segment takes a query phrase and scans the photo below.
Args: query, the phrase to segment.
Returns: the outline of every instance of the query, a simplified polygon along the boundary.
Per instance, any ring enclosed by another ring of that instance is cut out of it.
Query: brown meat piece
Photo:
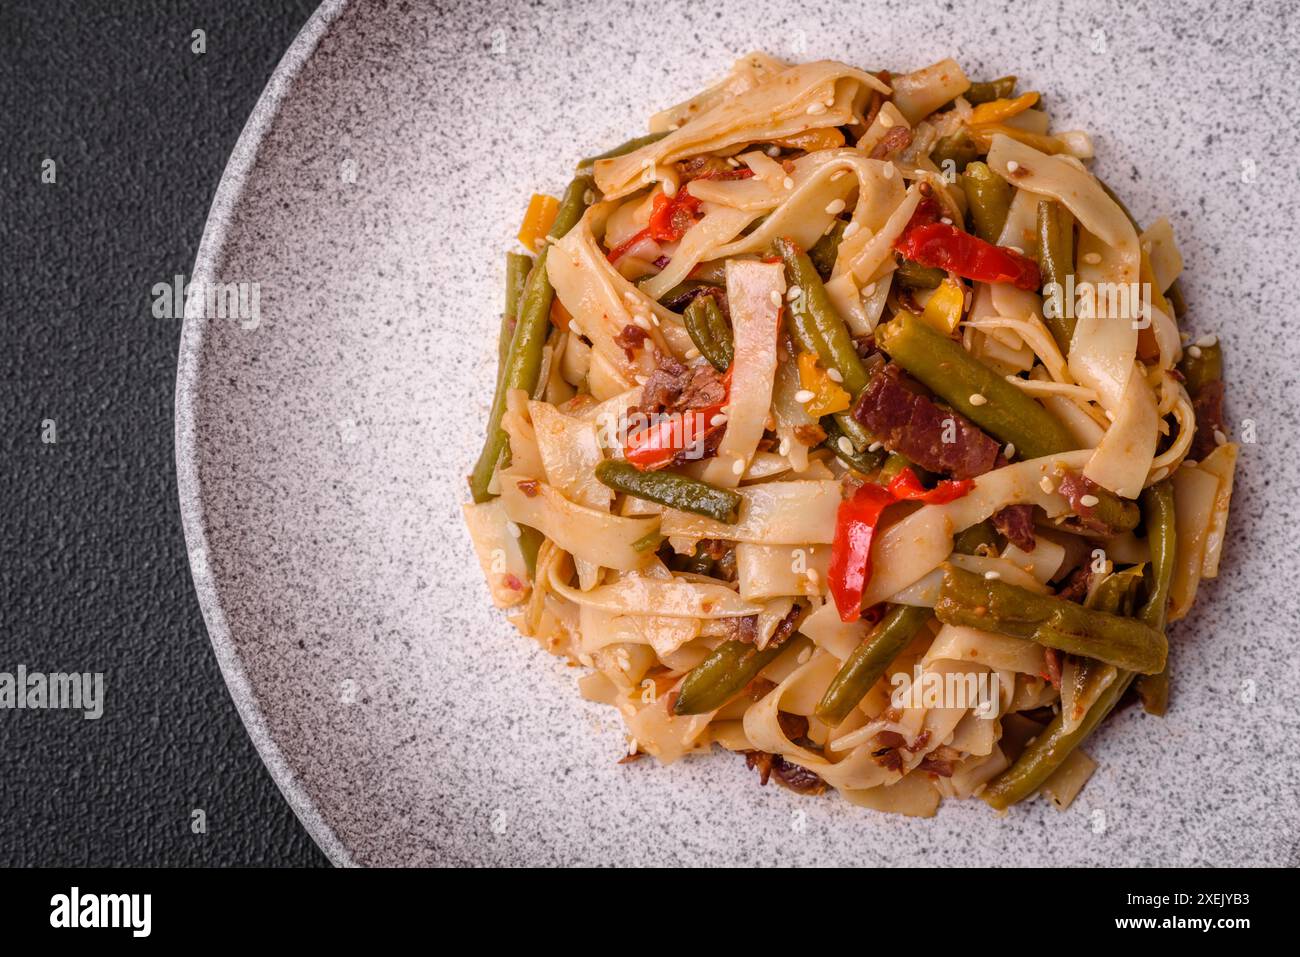
[[[883,159],[891,154],[905,149],[912,144],[913,137],[912,131],[904,126],[894,126],[889,128],[870,153],[870,158],[878,160]]]
[[[1030,504],[1021,504],[1008,506],[993,514],[991,520],[996,530],[1022,551],[1032,552],[1037,544],[1034,529],[1034,506]]]
[[[630,362],[636,359],[636,350],[642,348],[649,337],[648,333],[639,326],[628,324],[614,338],[614,342],[623,349],[627,358]]]
[[[689,367],[684,366],[672,356],[663,356],[643,387],[640,408],[647,413],[682,412],[705,408],[722,402],[726,396],[726,390],[719,375],[713,367],[705,363]]]
[[[1066,498],[1077,518],[1077,524],[1082,529],[1103,536],[1119,534],[1122,530],[1108,524],[1097,514],[1095,505],[1085,505],[1081,499],[1086,495],[1097,497],[1111,494],[1079,472],[1067,471],[1062,475],[1057,491]]]
[[[776,782],[790,790],[805,794],[822,794],[826,788],[825,782],[815,773],[800,765],[785,760],[782,756],[759,751],[745,751],[745,755],[747,768],[759,770],[760,785],[766,785],[771,777],[775,774]]]
[[[1206,383],[1201,389],[1192,404],[1196,419],[1196,433],[1187,457],[1198,462],[1214,451],[1218,444],[1215,438],[1215,431],[1226,434],[1223,416],[1224,383],[1220,379]]]
[[[1087,596],[1093,572],[1090,564],[1086,564],[1074,570],[1057,591],[1056,597],[1081,604]]]
[[[853,417],[882,440],[887,448],[905,456],[928,471],[944,473],[958,479],[975,477],[994,468],[1001,445],[959,413],[945,409],[918,391],[916,386],[895,363],[889,363],[873,376],[852,410]],[[943,441],[949,433],[953,441]]]

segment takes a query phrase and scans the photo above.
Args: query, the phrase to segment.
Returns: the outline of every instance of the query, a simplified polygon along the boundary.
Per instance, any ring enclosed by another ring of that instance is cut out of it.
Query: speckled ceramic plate
[[[1294,863],[1297,854],[1296,571],[1297,487],[1286,451],[1297,437],[1294,287],[1281,265],[1298,243],[1293,171],[1277,176],[1278,159],[1299,156],[1288,64],[1296,61],[1296,21],[1279,2],[1234,11],[1215,3],[1014,4],[838,3],[664,3],[649,4],[326,3],[293,44],[249,122],[218,191],[193,278],[249,284],[244,319],[187,317],[178,367],[177,458],[187,543],[212,642],[250,733],[303,823],[336,862],[371,864],[1051,864]],[[1227,345],[1230,420],[1245,439],[1224,571],[1173,635],[1174,707],[1164,722],[1131,710],[1111,720],[1089,748],[1102,766],[1068,813],[1035,803],[1000,819],[979,802],[948,802],[931,821],[878,816],[834,798],[811,800],[758,784],[739,759],[720,753],[662,769],[650,761],[618,766],[625,738],[615,716],[578,698],[576,673],[517,636],[490,604],[458,512],[490,400],[504,255],[530,191],[562,188],[575,157],[639,132],[647,114],[704,86],[737,56],[757,47],[788,58],[833,57],[872,66],[912,68],[952,54],[976,77],[1015,72],[1046,95],[1060,124],[1096,132],[1100,169],[1142,218],[1169,215],[1183,250],[1194,332],[1217,332]]]

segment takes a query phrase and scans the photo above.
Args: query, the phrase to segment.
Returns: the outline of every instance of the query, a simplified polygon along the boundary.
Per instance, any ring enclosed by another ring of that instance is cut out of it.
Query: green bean
[[[1076,448],[1078,443],[1064,425],[1043,407],[970,354],[957,342],[941,334],[910,313],[903,313],[876,331],[877,343],[910,374],[958,411],[1003,442],[1012,442],[1023,458],[1034,458]],[[982,397],[984,401],[978,405],[971,403],[971,397]]]
[[[961,554],[974,555],[981,554],[981,549],[985,549],[984,554],[996,554],[997,546],[996,532],[990,521],[986,520],[963,530],[956,536],[953,550]]]
[[[692,341],[701,354],[720,372],[725,372],[730,365],[734,354],[733,338],[716,298],[712,295],[702,294],[696,296],[684,311],[684,324]]]
[[[1185,380],[1186,389],[1191,397],[1195,398],[1208,383],[1222,379],[1222,347],[1217,341],[1212,346],[1194,346],[1197,354],[1193,354],[1191,346],[1185,351],[1178,367]]]
[[[1035,793],[1076,747],[1080,745],[1121,699],[1135,676],[1130,672],[1120,671],[1113,682],[1094,701],[1081,722],[1070,732],[1065,732],[1063,717],[1058,714],[1024,751],[1013,765],[989,783],[981,795],[982,799],[996,810],[1003,810]]]
[[[540,531],[529,526],[520,524],[520,530],[519,545],[524,558],[529,580],[531,581],[535,576],[537,556],[544,537]]]
[[[919,630],[932,616],[929,608],[895,604],[848,657],[828,686],[816,709],[816,716],[833,727],[842,723],[872,688],[897,656],[911,641]]]
[[[725,524],[736,524],[742,497],[733,490],[716,487],[685,475],[668,471],[642,471],[627,462],[606,459],[595,468],[596,479],[613,490],[675,509],[708,517]]]
[[[898,453],[890,452],[881,466],[877,480],[877,484],[886,485],[905,469],[914,468],[913,464],[904,456]]]
[[[1164,630],[1174,568],[1176,545],[1175,506],[1172,482],[1167,479],[1144,490],[1141,497],[1142,508],[1151,560],[1151,583],[1146,601],[1138,612],[1139,618],[1152,628]],[[1157,674],[1139,678],[1137,688],[1146,712],[1156,715],[1165,715],[1168,706],[1169,670],[1167,660],[1165,669]]]
[[[936,267],[925,266],[912,260],[899,260],[895,275],[901,285],[914,289],[932,289],[938,287],[947,275],[945,271]]]
[[[832,272],[845,231],[849,224],[843,220],[835,219],[830,228],[808,251],[808,255],[822,281],[828,280]]]
[[[666,538],[657,530],[653,530],[630,544],[634,552],[641,553],[656,550]]]
[[[716,710],[743,691],[747,685],[789,645],[791,641],[771,642],[760,651],[754,643],[731,640],[722,643],[699,665],[686,676],[673,708],[676,715],[700,714]]]
[[[716,564],[715,560],[701,543],[697,543],[692,556],[675,556],[675,567],[680,571],[692,574],[707,576],[712,575]]]
[[[1043,595],[946,564],[935,615],[943,622],[1035,641],[1058,651],[1095,658],[1123,669],[1152,675],[1164,667],[1168,643],[1163,633],[1138,620],[1087,608],[1055,596]]]
[[[554,292],[546,273],[547,246],[538,256],[529,274],[519,304],[519,316],[504,365],[499,375],[483,449],[470,477],[470,489],[475,502],[486,502],[494,496],[487,490],[498,467],[507,460],[509,453],[508,435],[500,424],[505,411],[507,394],[513,389],[521,389],[531,396],[540,378],[543,347],[547,338]],[[566,190],[550,234],[558,239],[566,234],[580,218],[587,205],[587,196],[595,188],[590,176],[577,176]]]
[[[1073,238],[1074,218],[1069,209],[1053,201],[1041,200],[1037,207],[1037,226],[1039,241],[1039,260],[1044,283],[1056,285],[1055,309],[1044,309],[1044,321],[1063,355],[1067,355],[1076,324],[1072,309],[1065,302],[1067,278],[1074,270],[1074,243]]]
[[[1175,280],[1165,292],[1165,297],[1170,304],[1173,310],[1175,319],[1181,320],[1186,314],[1188,310],[1187,304],[1182,289],[1180,278]]]
[[[669,131],[651,133],[632,138],[600,154],[584,158],[579,161],[577,168],[579,172],[587,172],[598,160],[611,159],[628,154],[642,147],[658,141],[668,135]]]
[[[868,451],[864,445],[861,449],[840,425],[839,416],[829,415],[823,417],[820,422],[821,427],[828,435],[822,444],[831,451],[847,466],[864,474],[868,474],[879,469],[886,456],[885,450]],[[846,450],[840,443],[840,438],[847,438],[851,450]]]
[[[789,311],[800,326],[811,326],[819,334],[814,343],[822,347],[818,352],[819,359],[827,370],[835,369],[839,374],[844,387],[853,397],[857,396],[867,384],[868,377],[847,326],[834,310],[821,279],[809,257],[788,239],[778,239],[775,244],[786,266],[787,280],[791,286],[797,286],[801,293],[790,305]]]
[[[984,162],[970,162],[961,176],[961,184],[967,199],[970,213],[976,235],[987,242],[996,243],[1005,225],[1011,203],[1011,188],[1009,183],[989,168]]]
[[[686,300],[685,305],[693,301],[698,290],[706,290],[722,288],[717,284],[694,279],[687,279],[673,287],[657,300],[666,307],[675,312],[680,312],[684,310],[684,306],[677,308],[682,305],[682,300]]]
[[[1067,733],[1064,729],[1064,717],[1059,713],[1022,753],[1013,765],[989,783],[980,797],[994,808],[1002,810],[1032,795],[1114,708],[1135,677],[1132,671],[1119,670],[1114,680],[1094,701],[1083,719],[1075,729]],[[1117,610],[1127,586],[1111,588],[1105,586],[1123,576],[1112,576],[1100,585],[1092,597],[1097,611],[1114,614]]]
[[[981,81],[973,82],[968,90],[963,95],[971,105],[978,105],[1000,99],[1011,98],[1014,94],[1017,82],[1017,76],[1009,75],[990,81]]]
[[[952,161],[952,173],[959,174],[965,171],[968,165],[984,154],[966,131],[962,130],[958,133],[944,137],[937,141],[930,154],[931,159],[947,177],[949,172],[943,168],[947,162]]]

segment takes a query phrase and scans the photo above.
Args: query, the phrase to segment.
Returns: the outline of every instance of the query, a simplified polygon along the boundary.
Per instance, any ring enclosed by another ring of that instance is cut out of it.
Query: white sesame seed
[[[723,425],[728,421],[728,417],[725,414],[720,413],[713,415],[710,421],[710,426],[717,427]]]
[[[786,296],[787,300],[792,302],[799,298],[802,293],[800,286],[794,285],[788,290]]]
[[[825,212],[829,215],[836,216],[846,208],[845,200],[837,198],[830,203],[825,208]]]
[[[1024,255],[1024,251],[1022,247],[1012,245],[1007,247],[1009,249],[1013,252],[1019,255]]]
[[[873,452],[878,451],[884,447],[883,442],[875,441],[868,447],[868,451]]]
[[[1083,261],[1089,264],[1097,264],[1101,262],[1101,258],[1100,254],[1093,252],[1089,252],[1083,256]]]
[[[1015,456],[1016,450],[1014,443],[1008,443],[1004,449],[1004,454],[1009,460]]]
[[[804,664],[811,658],[812,652],[812,647],[805,647],[800,653],[797,658],[797,662],[800,664]]]
[[[952,225],[953,223],[952,219],[946,216],[941,218],[940,222],[946,225]]]
[[[847,436],[840,436],[837,441],[837,445],[840,451],[846,455],[854,455],[854,448],[851,442]]]
[[[675,196],[678,187],[676,183],[670,180],[666,180],[661,183],[663,192],[666,196],[671,197]]]
[[[738,168],[741,164],[737,159],[733,157],[729,157],[727,160],[728,165],[733,168]]]
[[[770,157],[775,158],[780,155],[780,148],[774,145],[767,147],[765,152]]]
[[[584,193],[583,199],[585,205],[593,205],[595,198],[595,194],[593,190],[587,189]]]
[[[815,398],[815,393],[806,389],[799,389],[794,396],[795,401],[801,404],[805,404],[811,401]]]
[[[1214,429],[1213,436],[1216,445],[1223,445],[1228,441],[1226,436],[1220,429]]]
[[[782,301],[780,293],[773,289],[770,294],[769,298],[773,305],[780,306]]]
[[[1213,334],[1209,334],[1202,336],[1196,340],[1196,346],[1203,348],[1210,348],[1215,346],[1218,342],[1217,337]]]
[[[569,331],[573,334],[580,337],[584,336],[585,334],[579,325],[576,319],[571,318],[569,324]]]
[[[827,377],[837,383],[843,383],[843,377],[839,370],[834,368],[827,369]]]
[[[879,123],[882,127],[887,129],[892,127],[894,124],[893,120],[885,113],[881,112],[878,116]]]
[[[651,327],[649,320],[643,315],[636,315],[633,320],[636,325],[643,329],[648,331]]]
[[[887,163],[882,172],[883,178],[888,180],[893,178],[894,170],[892,163]]]
[[[842,169],[833,173],[829,178],[831,182],[836,181],[846,175],[847,171]]]
[[[1104,415],[1110,422],[1114,422],[1115,418],[1114,413],[1109,410],[1105,410]]]
[[[807,581],[811,584],[816,584],[819,580],[820,576],[815,568],[808,568],[805,573]]]
[[[1194,344],[1187,349],[1187,354],[1193,358],[1200,358],[1202,355],[1202,349]]]
[[[516,523],[508,519],[507,522],[507,529],[510,535],[515,538],[519,538],[521,535],[521,529]]]
[[[778,449],[779,454],[786,457],[790,451],[790,441],[788,437],[786,438],[782,438]]]
[[[1183,460],[1182,465],[1186,467],[1196,467],[1198,463],[1194,460],[1188,458]]]
[[[1099,504],[1099,497],[1089,494],[1085,494],[1079,498],[1080,504],[1086,507],[1093,507]]]
[[[861,292],[863,297],[868,297],[872,296],[876,293],[877,287],[875,283],[871,283],[864,287]]]
[[[859,224],[855,221],[851,221],[847,226],[844,231],[842,238],[846,240],[850,238],[858,232],[860,228]]]
[[[648,377],[644,375],[634,375],[634,381],[639,385],[645,385],[648,380]]]
[[[685,359],[692,360],[699,358],[701,354],[697,348],[691,347],[685,354]]]
[[[733,464],[732,468],[733,474],[738,476],[743,475],[746,467],[745,461],[741,458],[737,458]]]
[[[637,753],[639,749],[639,745],[638,741],[634,736],[628,740],[628,754],[632,755]]]
[[[987,403],[986,397],[978,393],[976,393],[969,396],[968,401],[973,406],[982,406]]]
[[[1006,163],[1008,172],[1014,172],[1019,169],[1019,165],[1017,161],[1011,160]]]
[[[997,580],[1001,578],[1001,573],[995,570],[989,570],[984,573],[984,578],[987,580]]]
[[[783,188],[787,190],[791,190],[794,186],[794,182],[792,178],[788,176],[783,179]]]
[[[821,102],[814,102],[807,107],[806,113],[810,115],[818,115],[825,112],[827,108],[825,104]]]
[[[1043,476],[1040,480],[1039,484],[1043,491],[1049,494],[1055,492],[1055,487],[1051,479],[1047,476]]]

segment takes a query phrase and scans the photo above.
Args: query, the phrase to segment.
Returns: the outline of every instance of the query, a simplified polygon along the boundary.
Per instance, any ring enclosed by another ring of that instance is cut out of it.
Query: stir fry
[[[1093,149],[1086,132],[1053,130],[1041,96],[1010,76],[974,83],[952,59],[903,75],[823,61],[794,65],[752,53],[711,88],[650,118],[648,133],[581,162],[562,197],[532,196],[518,237],[525,251],[508,253],[495,395],[464,515],[493,599],[523,634],[588,670],[579,683],[586,698],[615,706],[627,724],[626,762],[648,754],[664,763],[720,748],[741,753],[760,778],[806,794],[833,788],[857,805],[911,815],[932,815],[943,797],[980,797],[998,811],[1037,794],[1067,808],[1096,767],[1080,746],[1128,696],[1157,716],[1168,708],[1171,651],[1166,629],[1190,611],[1201,581],[1218,575],[1237,453],[1223,416],[1222,348],[1215,336],[1183,333],[1182,261],[1166,218],[1143,227],[1085,164]]]

